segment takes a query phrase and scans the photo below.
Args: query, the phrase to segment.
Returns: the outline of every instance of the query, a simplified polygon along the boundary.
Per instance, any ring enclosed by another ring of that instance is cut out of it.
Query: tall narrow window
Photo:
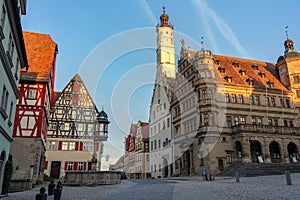
[[[226,103],[230,102],[229,95],[230,94],[226,93],[224,94],[225,100]]]
[[[239,123],[239,118],[238,117],[234,117],[234,125],[238,125]]]
[[[230,127],[232,126],[232,121],[231,116],[226,116],[227,126]]]
[[[243,95],[238,95],[238,103],[243,104]]]
[[[9,126],[12,125],[11,119],[12,121],[11,117],[12,118],[13,104],[13,103],[12,101],[10,105],[9,118],[8,117],[9,121],[8,124],[9,122]]]
[[[202,90],[202,99],[207,99],[206,90]]]
[[[236,95],[234,94],[231,95],[232,103],[237,103]]]
[[[68,170],[73,170],[74,162],[68,162]]]
[[[269,106],[270,106],[270,101],[269,97],[266,97],[266,105]]]
[[[5,97],[7,89],[6,90],[5,84],[3,87],[1,101],[1,109],[2,107],[5,111],[4,107],[5,103]]]
[[[80,171],[84,170],[84,162],[78,162],[78,170]]]
[[[20,62],[19,64],[19,59],[18,57],[16,62],[15,69],[15,79],[18,80],[18,76],[19,66]]]
[[[2,30],[4,27],[6,16],[6,11],[4,5],[2,7],[1,20],[1,24]]]
[[[286,104],[287,108],[290,108],[290,100],[286,99]]]
[[[9,38],[7,50],[7,55],[8,53],[10,57],[11,55],[12,49],[13,39],[12,41],[12,36],[13,35],[9,34]]]
[[[205,126],[209,125],[209,118],[207,113],[205,113],[204,116],[204,124]]]
[[[260,97],[259,96],[255,96],[255,101],[256,105],[260,105]]]
[[[275,100],[276,99],[272,97],[271,100],[271,106],[275,107],[276,105]]]
[[[299,76],[297,75],[298,76],[293,76],[294,80],[294,83],[299,83]]]

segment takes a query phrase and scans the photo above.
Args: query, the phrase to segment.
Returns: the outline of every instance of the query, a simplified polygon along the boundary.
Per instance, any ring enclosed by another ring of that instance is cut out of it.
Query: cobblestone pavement
[[[62,196],[62,200],[118,200],[118,199],[125,200],[149,200],[153,199],[170,200],[180,200],[184,199],[189,200],[197,200],[201,199],[208,200],[221,200],[230,199],[234,200],[243,199],[281,199],[300,199],[300,174],[292,174],[292,179],[293,185],[287,185],[286,182],[285,175],[241,178],[239,183],[236,183],[234,178],[218,178],[214,181],[202,181],[202,177],[180,177],[165,179],[159,179],[137,180],[134,179],[121,181],[123,183],[116,185],[108,185],[93,187],[72,187],[64,186]],[[29,191],[15,193],[11,193],[8,197],[3,198],[3,200],[34,200],[35,195],[39,190],[39,186]],[[53,196],[48,196],[47,200],[53,200]]]

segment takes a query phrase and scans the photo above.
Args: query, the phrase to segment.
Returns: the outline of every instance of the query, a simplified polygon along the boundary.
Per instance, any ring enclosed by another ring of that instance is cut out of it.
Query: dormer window
[[[258,70],[258,65],[254,63],[254,65],[253,63],[251,67],[255,70]]]
[[[235,61],[231,64],[237,68],[239,68],[239,63],[236,61]]]
[[[239,72],[242,76],[245,76],[246,74],[246,70],[244,69],[240,69]]]
[[[225,67],[224,66],[221,66],[217,69],[221,72],[219,73],[225,73]]]
[[[219,65],[220,63],[219,59],[217,58],[215,58],[214,61],[216,65]]]
[[[267,81],[267,83],[270,88],[274,88],[274,82],[272,80],[268,80],[270,81]]]
[[[247,81],[249,85],[253,86],[254,84],[254,79],[250,77],[248,77],[246,81]]]
[[[227,75],[224,77],[228,83],[231,83],[232,81],[232,76],[228,75]]]
[[[261,77],[264,78],[265,78],[265,73],[261,71],[257,74]]]

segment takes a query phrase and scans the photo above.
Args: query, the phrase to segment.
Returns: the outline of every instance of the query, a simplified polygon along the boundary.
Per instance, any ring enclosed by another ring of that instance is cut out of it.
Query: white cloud
[[[195,7],[199,9],[201,13],[203,13],[212,19],[221,33],[224,38],[230,43],[241,56],[246,57],[250,57],[247,52],[243,47],[233,32],[228,24],[216,13],[212,10],[206,2],[205,0],[192,0],[192,4],[193,3]]]
[[[153,26],[156,26],[158,22],[152,11],[149,6],[147,2],[145,1],[147,0],[139,0],[140,5],[141,5],[145,12],[148,18],[151,22]]]

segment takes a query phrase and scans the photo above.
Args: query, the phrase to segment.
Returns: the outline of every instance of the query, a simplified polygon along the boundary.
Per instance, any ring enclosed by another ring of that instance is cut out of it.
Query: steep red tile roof
[[[23,34],[25,45],[29,68],[27,72],[24,70],[21,71],[21,80],[31,80],[48,81],[50,77],[50,74],[53,62],[57,53],[57,45],[52,39],[50,35],[30,32],[23,32]]]
[[[213,58],[219,61],[217,65],[216,63],[216,68],[213,73],[216,73],[220,74],[220,77],[216,77],[216,80],[223,81],[224,85],[240,85],[249,86],[249,82],[247,82],[248,77],[249,78],[253,79],[253,87],[263,89],[271,87],[266,83],[270,81],[274,83],[274,89],[280,89],[278,90],[289,91],[281,82],[278,77],[275,67],[274,63],[267,62],[254,60],[227,56],[212,54]],[[186,52],[189,59],[193,59],[196,52],[195,51],[187,50],[184,46],[181,52]],[[225,73],[220,73],[218,70],[219,67],[225,67]],[[232,82],[227,82],[226,76],[232,77]],[[242,70],[240,69],[245,70],[245,77],[238,71]],[[234,62],[238,63],[239,67],[235,67],[233,64]],[[266,74],[264,78],[259,75],[260,73]],[[257,65],[257,69],[252,68],[253,64]]]
[[[219,60],[219,65],[216,67],[221,66],[225,67],[225,73],[221,73],[221,77],[222,77],[225,85],[242,85],[249,86],[249,82],[247,82],[248,77],[253,79],[254,87],[263,89],[270,88],[267,82],[272,80],[274,83],[274,89],[277,89],[286,91],[288,90],[278,79],[270,70],[272,69],[275,70],[275,64],[267,62],[260,61],[234,57],[218,55],[212,55]],[[228,82],[225,78],[226,74],[232,77],[232,82]],[[245,77],[238,71],[243,70],[245,71]],[[239,67],[235,67],[233,64],[234,62],[238,62]],[[259,73],[265,74],[264,78],[259,75]],[[255,69],[251,66],[256,65],[258,69]]]

